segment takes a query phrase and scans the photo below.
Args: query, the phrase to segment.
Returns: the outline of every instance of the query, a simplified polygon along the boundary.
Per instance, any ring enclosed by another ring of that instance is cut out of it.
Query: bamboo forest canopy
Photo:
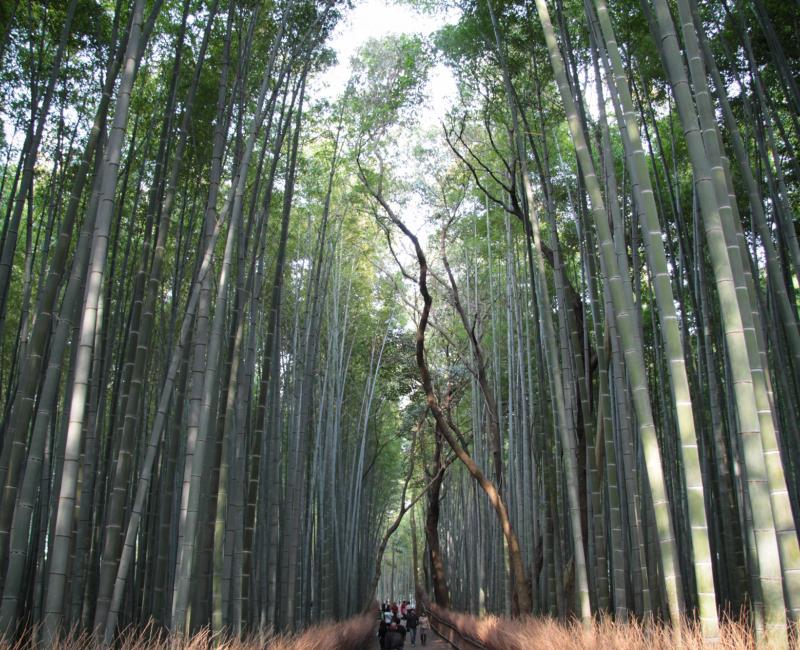
[[[287,632],[358,613],[378,598],[409,598],[417,588],[441,606],[472,613],[659,621],[677,628],[688,619],[713,641],[726,617],[743,615],[756,637],[784,646],[800,616],[800,243],[800,3],[796,0],[407,0],[402,10],[437,28],[420,34],[408,29],[364,40],[351,60],[337,58],[335,44],[355,7],[331,0],[11,0],[0,4],[0,628],[6,642],[34,632],[47,645],[72,629],[109,642],[123,629],[153,624],[180,636],[202,630],[244,637],[270,628]]]

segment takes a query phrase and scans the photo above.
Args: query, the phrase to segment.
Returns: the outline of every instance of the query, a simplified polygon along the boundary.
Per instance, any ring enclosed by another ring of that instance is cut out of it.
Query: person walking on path
[[[416,635],[419,618],[418,618],[414,609],[411,608],[406,611],[406,626],[410,634],[412,648],[416,645]]]
[[[385,650],[398,650],[403,648],[405,639],[405,630],[402,625],[399,624],[399,620],[396,616],[388,628],[384,640],[384,646]]]
[[[388,631],[388,627],[386,619],[382,616],[379,624],[378,633],[379,645],[382,650],[386,647],[385,640]]]
[[[418,617],[417,621],[417,625],[419,629],[420,635],[421,645],[424,646],[426,645],[427,637],[428,632],[430,628],[429,621],[426,613],[423,609],[422,615]]]
[[[401,633],[402,637],[403,644],[405,644],[406,635],[408,630],[404,624],[404,619],[399,618],[395,616],[394,623],[397,627],[398,631]]]

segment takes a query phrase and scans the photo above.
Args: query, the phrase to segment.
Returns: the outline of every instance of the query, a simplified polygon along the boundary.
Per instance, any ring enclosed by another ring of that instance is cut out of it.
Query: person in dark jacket
[[[378,632],[379,644],[380,648],[385,648],[385,638],[388,630],[388,626],[383,616],[379,624]]]
[[[419,620],[414,609],[412,608],[407,611],[406,616],[406,626],[410,634],[412,648],[415,646],[417,626]]]
[[[384,650],[398,650],[403,648],[404,644],[404,630],[401,626],[394,622],[392,622],[387,631],[384,641]]]

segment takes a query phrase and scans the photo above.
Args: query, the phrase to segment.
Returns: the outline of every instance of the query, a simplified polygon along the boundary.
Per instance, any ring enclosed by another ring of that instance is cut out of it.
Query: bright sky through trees
[[[352,73],[352,59],[370,39],[378,40],[390,35],[419,35],[429,39],[443,27],[457,22],[461,13],[456,7],[418,11],[411,4],[397,3],[386,0],[363,0],[350,9],[336,28],[328,44],[336,53],[337,63],[319,74],[311,83],[311,96],[334,101],[343,94]],[[421,140],[436,138],[445,147],[441,134],[441,126],[446,113],[457,97],[456,83],[452,70],[439,60],[429,69],[424,91],[426,102],[415,109],[415,128],[404,131],[396,145],[398,155],[411,159],[413,147]],[[413,194],[407,197],[407,217],[411,227],[425,238],[433,231],[424,204],[417,195]],[[400,241],[399,252],[404,253],[403,260],[410,261],[412,252]]]
[[[454,8],[421,13],[408,4],[398,4],[384,0],[363,0],[354,6],[336,28],[328,44],[336,52],[338,63],[320,74],[311,88],[319,96],[334,99],[343,92],[351,73],[351,59],[368,39],[378,39],[391,34],[417,34],[428,36],[446,25],[457,22],[460,12]],[[451,70],[441,63],[437,63],[430,71],[427,93],[430,100],[420,116],[422,125],[428,122],[436,123],[442,116],[456,93],[456,86]]]

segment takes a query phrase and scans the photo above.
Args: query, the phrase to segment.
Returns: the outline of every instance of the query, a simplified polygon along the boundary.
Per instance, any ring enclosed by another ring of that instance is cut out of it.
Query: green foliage
[[[380,40],[369,40],[359,51],[352,62],[352,75],[345,100],[347,109],[356,120],[356,132],[367,139],[384,137],[390,126],[404,121],[423,98],[423,88],[428,70],[432,63],[431,51],[420,36],[392,35]]]

